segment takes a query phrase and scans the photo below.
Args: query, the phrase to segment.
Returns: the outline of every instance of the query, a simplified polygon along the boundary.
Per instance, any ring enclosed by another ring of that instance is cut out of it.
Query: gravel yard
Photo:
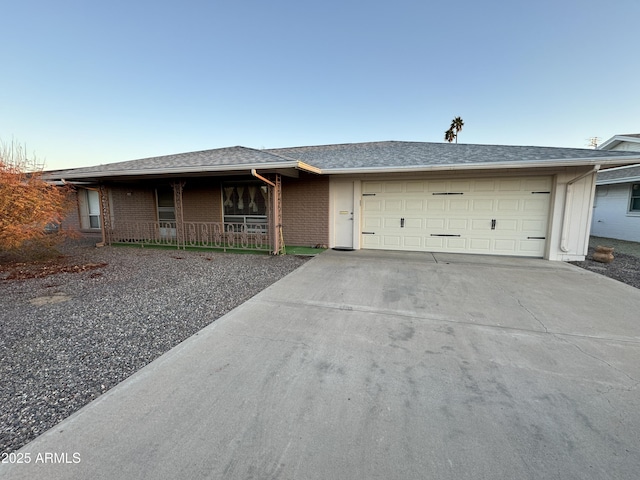
[[[16,265],[0,269],[0,406],[0,453],[14,451],[120,382],[159,356],[304,263],[307,257],[249,255],[115,247],[99,249],[78,243],[66,248],[67,256],[54,263],[36,267]]]
[[[581,262],[572,262],[573,264],[594,272],[614,279],[632,286],[636,288],[640,288],[640,243],[597,237],[591,237],[587,258]],[[614,261],[608,264],[594,261],[591,257],[597,245],[614,247]]]

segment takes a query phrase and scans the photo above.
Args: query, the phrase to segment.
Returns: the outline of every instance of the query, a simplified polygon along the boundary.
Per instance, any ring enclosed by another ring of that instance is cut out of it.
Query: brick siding
[[[222,200],[221,191],[219,185],[205,186],[190,186],[188,182],[183,189],[183,209],[184,221],[189,222],[222,222]]]
[[[133,187],[113,186],[109,186],[111,202],[111,212],[116,228],[118,221],[133,222],[142,222],[157,221],[157,214],[155,193],[155,189],[151,187],[142,188],[138,186]]]
[[[298,179],[282,177],[283,227],[285,245],[314,246],[320,244],[329,245],[329,178],[308,174],[301,172]]]

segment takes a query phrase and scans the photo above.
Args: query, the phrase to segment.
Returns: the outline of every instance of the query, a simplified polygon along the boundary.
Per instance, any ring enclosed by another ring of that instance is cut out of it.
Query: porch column
[[[272,254],[277,255],[281,253],[284,248],[282,225],[282,197],[281,176],[276,173],[274,186],[271,188],[272,192],[272,203],[270,225],[272,241]]]
[[[186,243],[183,210],[183,189],[186,182],[182,181],[180,182],[174,182],[171,184],[174,194],[174,202],[176,222],[176,239],[177,247],[180,248],[181,246],[185,247]]]
[[[111,220],[109,196],[108,188],[104,185],[99,185],[98,189],[100,202],[102,239],[104,244],[111,245],[112,228],[113,228]]]

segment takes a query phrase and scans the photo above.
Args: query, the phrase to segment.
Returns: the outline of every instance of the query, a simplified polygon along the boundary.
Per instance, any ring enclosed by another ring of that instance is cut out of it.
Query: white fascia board
[[[250,171],[251,169],[264,170],[291,168],[309,169],[309,171],[319,170],[312,166],[300,167],[301,162],[292,161],[287,162],[233,165],[205,166],[183,167],[148,169],[126,170],[119,170],[96,172],[83,172],[76,174],[69,172],[63,172],[61,176],[72,179],[85,178],[101,178],[116,177],[139,176],[166,175],[176,175],[193,173],[224,172]]]
[[[636,176],[634,177],[627,177],[608,180],[606,180],[596,181],[596,185],[605,185],[616,184],[633,183],[640,182],[640,176]]]
[[[596,149],[601,150],[609,150],[613,148],[620,143],[625,142],[636,143],[640,143],[640,138],[636,137],[631,137],[620,135],[616,135],[603,143]]]
[[[532,161],[524,162],[494,162],[467,164],[444,165],[395,167],[366,167],[326,169],[321,170],[323,174],[349,174],[390,173],[444,171],[482,170],[493,169],[517,169],[538,168],[592,166],[601,165],[637,164],[640,160],[640,155],[636,158],[631,157],[611,157],[591,158],[585,159]]]

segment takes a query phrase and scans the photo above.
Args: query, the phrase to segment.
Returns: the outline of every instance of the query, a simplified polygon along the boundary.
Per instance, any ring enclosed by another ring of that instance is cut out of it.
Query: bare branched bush
[[[51,245],[54,241],[52,234],[61,239],[65,234],[58,228],[69,207],[69,187],[50,184],[42,179],[43,165],[35,156],[28,157],[25,147],[12,140],[11,142],[0,141],[0,251],[7,251],[19,249],[25,245]]]

